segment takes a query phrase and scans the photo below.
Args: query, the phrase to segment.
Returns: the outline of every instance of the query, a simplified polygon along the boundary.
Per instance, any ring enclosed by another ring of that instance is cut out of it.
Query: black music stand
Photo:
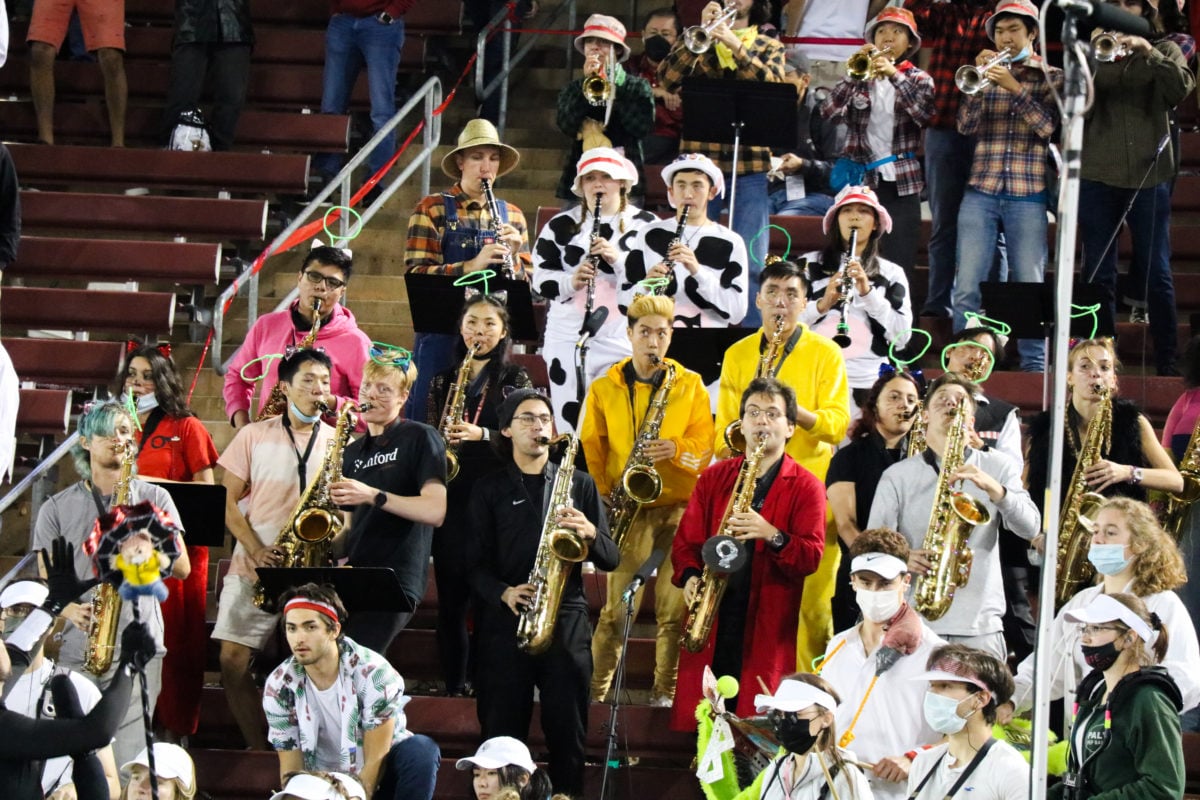
[[[394,571],[390,568],[370,567],[324,567],[268,568],[258,567],[255,571],[263,585],[265,596],[272,600],[279,597],[287,589],[307,583],[328,584],[333,585],[347,611],[414,612],[417,606],[404,592]]]
[[[419,333],[457,334],[459,313],[462,309],[467,288],[482,288],[482,282],[468,287],[454,286],[457,277],[411,273],[404,275],[414,330]],[[539,337],[533,309],[530,284],[523,280],[496,277],[488,280],[488,288],[491,293],[501,290],[507,291],[506,305],[509,315],[509,334],[514,341],[537,341]]]
[[[711,384],[719,379],[725,351],[734,343],[754,333],[750,330],[741,328],[675,328],[668,354],[686,367],[700,374],[705,385]]]
[[[683,117],[681,139],[686,140],[733,145],[728,205],[729,220],[734,219],[739,153],[741,145],[768,147],[791,151],[796,147],[797,123],[797,92],[792,84],[707,78],[685,78],[682,84]]]
[[[220,485],[190,482],[186,483],[162,483],[156,484],[169,493],[179,514],[179,524],[183,527],[185,544],[194,546],[222,547],[225,542],[225,518],[226,487]]]

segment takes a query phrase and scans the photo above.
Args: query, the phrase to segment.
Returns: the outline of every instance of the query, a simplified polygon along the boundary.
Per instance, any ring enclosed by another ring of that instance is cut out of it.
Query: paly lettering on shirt
[[[373,455],[369,458],[365,460],[359,458],[355,460],[355,471],[357,472],[387,463],[392,463],[398,461],[398,448],[388,452],[380,452]]]

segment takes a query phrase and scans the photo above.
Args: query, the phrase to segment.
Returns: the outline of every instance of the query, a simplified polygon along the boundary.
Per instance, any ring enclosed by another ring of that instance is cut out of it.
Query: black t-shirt
[[[417,496],[426,482],[436,480],[445,483],[446,458],[443,443],[436,430],[422,423],[398,420],[378,436],[366,435],[346,446],[343,459],[344,475],[386,492],[402,496]],[[346,548],[351,566],[388,567],[394,570],[405,592],[412,600],[419,602],[425,591],[433,531],[432,526],[417,523],[390,513],[371,504],[360,504],[354,508]]]
[[[834,454],[827,472],[826,486],[841,482],[849,482],[855,485],[856,497],[856,518],[860,528],[865,525],[870,516],[871,505],[881,476],[886,469],[904,458],[904,451],[899,447],[888,449],[882,436],[873,430],[869,436],[855,440]]]

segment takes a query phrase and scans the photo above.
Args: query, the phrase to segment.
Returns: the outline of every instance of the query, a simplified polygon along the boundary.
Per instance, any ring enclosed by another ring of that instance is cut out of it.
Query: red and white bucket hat
[[[630,56],[630,49],[626,42],[626,28],[619,20],[614,17],[602,14],[592,14],[588,18],[580,35],[575,38],[574,47],[579,53],[584,53],[584,41],[588,38],[595,38],[614,43],[618,62],[623,62]]]
[[[1027,17],[1037,23],[1039,19],[1038,8],[1029,0],[1000,0],[993,14],[989,16],[985,22],[985,26],[988,37],[994,42],[996,37],[994,31],[997,15],[1004,14]]]
[[[638,182],[637,172],[631,161],[613,148],[598,147],[585,151],[577,163],[576,176],[571,188],[572,193],[579,197],[583,196],[581,181],[582,176],[590,172],[600,171],[617,181],[624,182],[627,191]]]
[[[911,58],[919,49],[921,45],[921,39],[914,16],[910,10],[902,7],[887,6],[877,16],[867,23],[864,33],[864,39],[869,43],[874,43],[874,31],[879,25],[889,22],[900,25],[908,29],[910,36],[910,47],[908,51],[902,54],[897,54],[894,60],[898,61]]]
[[[855,186],[851,185],[843,188],[836,197],[833,205],[826,213],[823,220],[823,233],[828,234],[833,220],[841,207],[856,203],[863,204],[871,207],[875,212],[881,233],[890,233],[892,229],[892,220],[890,215],[871,188],[866,186]]]

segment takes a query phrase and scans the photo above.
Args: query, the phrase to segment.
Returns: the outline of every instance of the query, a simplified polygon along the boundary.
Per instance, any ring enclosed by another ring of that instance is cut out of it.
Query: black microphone
[[[582,348],[586,342],[596,334],[606,321],[610,310],[605,306],[601,306],[594,309],[588,317],[586,318],[581,330],[581,335],[576,348]]]
[[[665,550],[655,549],[638,570],[622,595],[621,602],[629,604],[638,590],[644,585],[651,575],[662,563],[666,558]]]
[[[1085,17],[1087,22],[1093,27],[1149,38],[1153,33],[1153,29],[1148,20],[1125,11],[1115,5],[1104,2],[1093,2],[1093,0],[1058,0],[1058,6],[1066,13],[1081,19]]]

